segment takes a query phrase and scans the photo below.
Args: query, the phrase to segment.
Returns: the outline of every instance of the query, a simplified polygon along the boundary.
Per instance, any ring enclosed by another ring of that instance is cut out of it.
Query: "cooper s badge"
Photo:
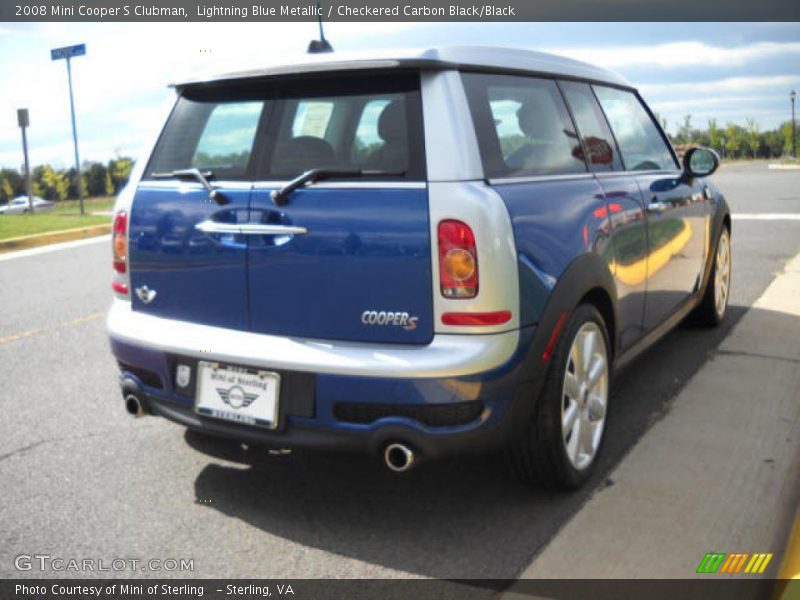
[[[412,331],[416,329],[418,324],[418,316],[410,316],[408,312],[395,312],[385,311],[365,310],[361,316],[361,322],[366,325],[391,326],[398,326],[408,331]]]

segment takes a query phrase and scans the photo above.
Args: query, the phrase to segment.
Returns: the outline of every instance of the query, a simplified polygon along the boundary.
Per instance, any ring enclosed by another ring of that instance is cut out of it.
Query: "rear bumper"
[[[538,392],[543,370],[531,358],[537,336],[534,326],[503,334],[439,336],[427,347],[335,343],[290,339],[225,330],[165,320],[133,313],[121,302],[115,302],[108,320],[112,351],[121,364],[121,382],[126,389],[135,389],[147,411],[199,431],[272,447],[379,453],[388,442],[401,441],[411,446],[427,458],[487,450],[504,444],[523,431]],[[173,383],[175,361],[191,363],[198,358],[277,371],[288,387],[281,389],[279,430],[269,430],[209,418],[195,413],[191,394],[179,393]],[[370,405],[399,407],[395,414],[380,414],[370,422],[354,422],[341,407],[357,402],[369,412]],[[469,420],[449,423],[441,419],[441,410],[472,404],[478,407]],[[422,416],[434,407],[437,420],[427,422]]]
[[[492,370],[508,362],[519,346],[519,330],[484,335],[436,334],[431,343],[425,346],[342,342],[267,335],[196,324],[156,317],[132,310],[130,302],[115,299],[108,316],[107,325],[112,339],[158,351],[190,357],[271,369],[353,376],[396,378],[433,378],[465,376]]]
[[[514,418],[493,419],[491,425],[479,422],[456,431],[444,431],[426,430],[414,424],[388,421],[369,428],[319,426],[290,422],[283,431],[275,432],[204,417],[194,412],[190,406],[166,400],[146,393],[143,397],[146,413],[160,416],[199,432],[272,448],[303,449],[317,451],[342,451],[379,456],[386,445],[392,442],[401,442],[411,447],[425,459],[434,459],[449,456],[487,451],[501,447],[519,433]]]

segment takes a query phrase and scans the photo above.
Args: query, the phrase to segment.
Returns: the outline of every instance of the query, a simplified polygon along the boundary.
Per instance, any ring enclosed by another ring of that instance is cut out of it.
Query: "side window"
[[[370,100],[364,106],[356,129],[351,152],[351,161],[355,164],[362,165],[366,163],[369,157],[381,147],[384,143],[379,131],[379,120],[385,108],[392,102],[391,98]]]
[[[635,94],[627,91],[601,86],[593,86],[596,95],[607,117],[615,136],[627,170],[672,170],[677,168],[674,158],[656,125]]]
[[[623,168],[613,137],[600,107],[591,88],[588,84],[562,81],[559,85],[563,91],[581,137],[590,168],[594,171],[605,171],[622,170]]]
[[[466,73],[462,75],[479,143],[485,171],[488,177],[526,176],[580,173],[586,173],[586,168],[580,143],[555,82],[547,79],[511,76]]]
[[[248,165],[256,131],[264,102],[237,102],[216,105],[212,110],[202,131],[190,163],[195,168],[212,170],[219,179],[227,175],[238,175],[243,174]]]

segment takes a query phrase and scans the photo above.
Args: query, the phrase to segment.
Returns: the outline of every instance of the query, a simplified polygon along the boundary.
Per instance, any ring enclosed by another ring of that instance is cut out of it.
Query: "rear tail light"
[[[115,271],[121,274],[127,273],[127,214],[124,210],[115,214],[112,233],[113,255],[113,266]]]
[[[113,268],[114,270],[112,284],[112,288],[115,293],[128,299],[129,295],[128,259],[127,228],[127,221],[128,217],[126,211],[119,211],[115,213],[113,222],[112,231]]]
[[[452,220],[444,220],[439,223],[438,231],[439,264],[441,293],[445,298],[460,299],[474,298],[477,294],[479,281],[477,253],[474,235],[470,227],[460,221]]]

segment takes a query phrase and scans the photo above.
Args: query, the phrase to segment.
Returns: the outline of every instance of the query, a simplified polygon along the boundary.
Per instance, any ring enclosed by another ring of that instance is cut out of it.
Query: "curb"
[[[769,164],[767,169],[774,170],[800,170],[800,165],[780,164]]]
[[[31,248],[55,243],[75,240],[107,234],[111,231],[112,223],[82,227],[18,237],[4,240],[0,240],[0,253],[16,250]]]

